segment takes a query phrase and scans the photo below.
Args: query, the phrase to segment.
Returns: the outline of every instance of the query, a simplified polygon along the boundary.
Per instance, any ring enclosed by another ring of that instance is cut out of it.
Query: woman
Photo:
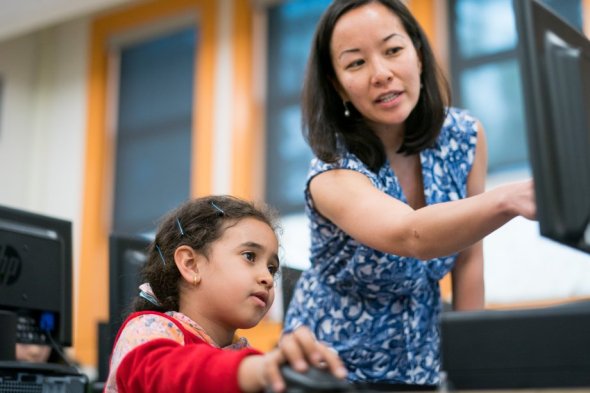
[[[307,139],[316,157],[312,162],[305,193],[307,213],[311,221],[311,268],[302,275],[286,317],[286,332],[305,324],[310,327],[319,339],[336,349],[347,367],[351,381],[396,384],[436,385],[439,381],[440,363],[438,321],[441,305],[438,281],[448,272],[452,272],[454,310],[480,309],[484,303],[482,238],[518,215],[531,219],[536,215],[532,181],[513,183],[484,193],[487,160],[485,134],[480,123],[464,111],[449,107],[448,87],[441,77],[429,44],[421,28],[400,0],[336,0],[325,11],[316,30],[305,81],[303,96],[303,119]]]

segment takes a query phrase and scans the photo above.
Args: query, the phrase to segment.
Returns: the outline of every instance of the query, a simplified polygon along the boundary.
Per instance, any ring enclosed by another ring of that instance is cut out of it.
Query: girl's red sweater
[[[139,315],[152,313],[164,317],[174,324],[184,333],[184,346],[170,339],[157,339],[149,341],[133,349],[124,356],[116,372],[116,380],[119,393],[170,392],[179,393],[188,392],[192,393],[199,392],[203,393],[240,392],[237,375],[239,364],[246,356],[262,353],[249,347],[239,350],[224,350],[212,346],[185,328],[180,322],[165,314],[152,311],[133,313],[124,323],[119,331],[117,339],[128,322]]]

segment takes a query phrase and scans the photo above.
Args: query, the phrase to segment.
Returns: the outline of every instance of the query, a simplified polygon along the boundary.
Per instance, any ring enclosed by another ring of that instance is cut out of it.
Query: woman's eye
[[[363,63],[364,65],[364,60],[358,59],[360,60],[356,60],[350,63],[346,66],[346,69],[355,68],[361,66]]]
[[[402,47],[395,47],[387,49],[386,53],[389,55],[398,53],[399,52],[402,50]]]
[[[244,252],[242,255],[249,261],[255,261],[255,253],[251,252]]]

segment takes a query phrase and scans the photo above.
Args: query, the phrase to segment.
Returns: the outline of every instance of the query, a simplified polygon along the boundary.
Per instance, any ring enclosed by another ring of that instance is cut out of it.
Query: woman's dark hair
[[[340,17],[351,10],[373,2],[381,3],[399,17],[421,59],[422,67],[421,80],[423,87],[417,104],[406,120],[404,138],[398,152],[410,155],[432,146],[438,136],[446,115],[446,108],[450,103],[450,89],[446,80],[437,64],[432,50],[424,32],[414,17],[400,0],[335,0],[326,10],[319,21],[314,37],[305,77],[302,98],[302,120],[304,136],[316,156],[323,161],[332,163],[340,159],[344,148],[354,154],[375,172],[385,163],[385,153],[381,141],[369,127],[360,114],[353,106],[349,104],[350,117],[345,117],[343,103],[333,84],[337,79],[332,63],[330,46],[333,30]]]
[[[160,305],[156,306],[142,297],[137,297],[132,306],[132,311],[154,310],[159,311],[179,311],[180,273],[174,261],[175,250],[182,245],[187,245],[201,253],[208,256],[211,244],[220,238],[226,229],[234,225],[244,218],[253,218],[269,225],[276,233],[278,226],[276,219],[277,215],[269,206],[262,204],[258,205],[230,196],[208,196],[187,201],[169,213],[162,219],[155,238],[148,248],[148,258],[141,271],[142,282],[150,284],[152,290]]]

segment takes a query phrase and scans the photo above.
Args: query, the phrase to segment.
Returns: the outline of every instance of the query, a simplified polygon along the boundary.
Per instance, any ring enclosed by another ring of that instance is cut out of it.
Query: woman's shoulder
[[[351,170],[363,173],[368,175],[372,173],[365,163],[352,153],[348,152],[344,152],[339,159],[333,162],[325,162],[316,157],[311,161],[309,175],[309,179],[321,173],[332,170],[341,169]]]
[[[446,113],[445,120],[443,124],[443,131],[466,132],[477,132],[477,127],[478,119],[474,116],[467,109],[452,107],[448,107]]]
[[[441,146],[454,146],[458,144],[462,144],[475,145],[478,129],[478,119],[471,114],[468,110],[454,107],[448,107],[445,120],[438,139]]]

